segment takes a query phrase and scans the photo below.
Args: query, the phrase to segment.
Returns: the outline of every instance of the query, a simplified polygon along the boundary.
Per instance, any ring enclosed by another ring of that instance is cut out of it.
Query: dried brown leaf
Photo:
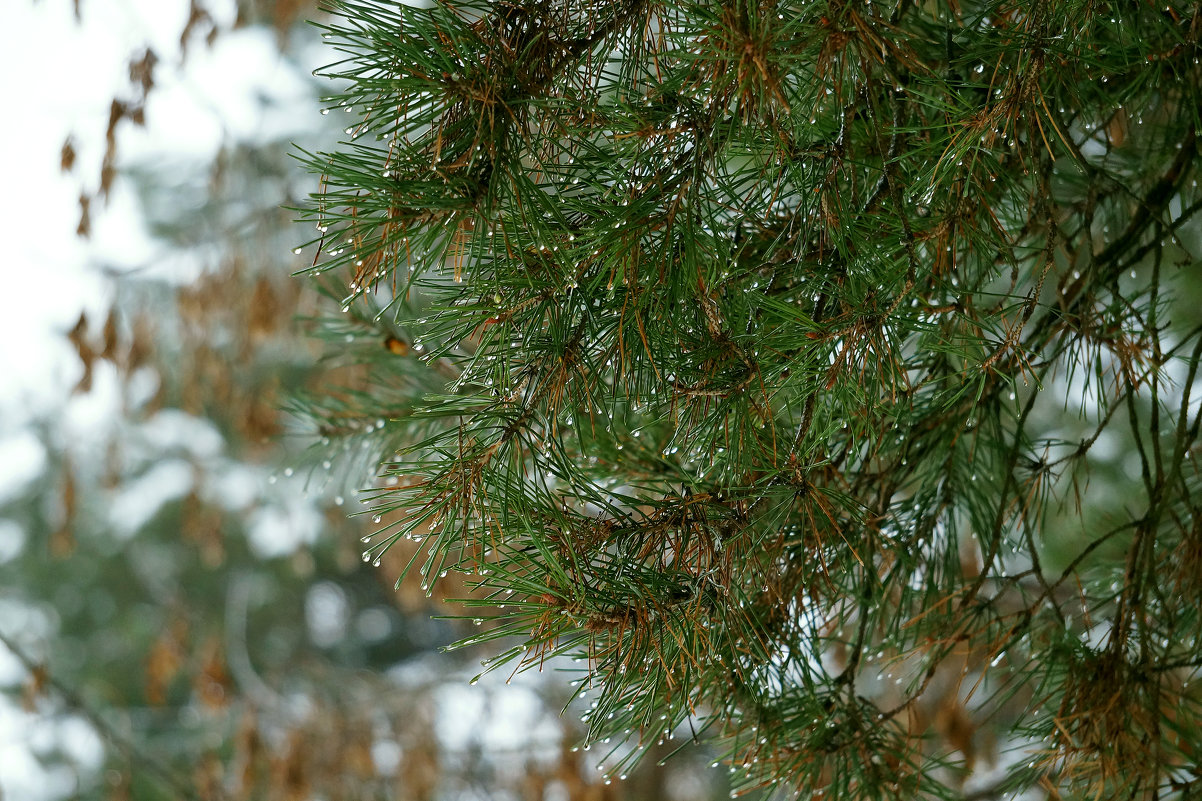
[[[117,319],[117,312],[115,307],[110,309],[104,325],[102,334],[103,344],[100,357],[109,361],[114,364],[118,364],[119,333]]]
[[[140,86],[143,99],[154,86],[154,70],[158,61],[158,56],[148,47],[140,57],[131,61],[129,67],[130,81]]]
[[[93,364],[96,354],[87,340],[88,323],[86,313],[81,313],[79,320],[67,336],[68,340],[73,344],[84,368],[84,373],[74,390],[74,393],[87,392],[91,389]]]
[[[60,153],[60,168],[63,173],[69,172],[73,169],[77,155],[74,145],[73,137],[69,135],[64,141]]]
[[[90,198],[85,194],[81,194],[79,198],[80,216],[76,231],[77,236],[85,238],[89,237],[91,228],[90,213]]]

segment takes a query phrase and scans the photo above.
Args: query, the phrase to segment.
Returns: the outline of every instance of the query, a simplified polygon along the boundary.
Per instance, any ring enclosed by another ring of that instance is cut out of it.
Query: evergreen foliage
[[[487,668],[537,669],[574,656],[591,742],[606,743],[605,772],[617,779],[656,742],[697,736],[721,741],[736,787],[840,798],[962,797],[965,779],[997,759],[989,794],[1085,798],[1183,798],[1201,790],[1198,674],[1202,633],[1202,516],[1199,509],[1197,370],[1202,349],[1197,180],[1202,6],[1185,2],[814,0],[807,2],[443,2],[427,9],[370,0],[338,0],[324,36],[343,58],[324,72],[339,83],[328,110],[345,115],[347,139],[330,153],[304,154],[323,182],[304,216],[318,227],[311,270],[347,313],[321,328],[343,357],[369,365],[369,388],[298,400],[323,435],[362,442],[380,469],[362,497],[379,523],[364,560],[398,547],[429,589],[450,572],[471,577],[483,643],[494,649]]]

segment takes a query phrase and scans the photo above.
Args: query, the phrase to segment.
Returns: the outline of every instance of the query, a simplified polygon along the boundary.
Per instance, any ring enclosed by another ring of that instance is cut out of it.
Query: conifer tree
[[[1198,793],[1202,600],[1198,371],[1202,342],[1197,176],[1202,6],[1191,2],[763,0],[446,1],[422,8],[374,0],[336,0],[323,34],[338,54],[328,111],[346,116],[346,141],[305,158],[322,182],[304,216],[316,227],[310,271],[343,308],[320,329],[339,354],[370,366],[368,387],[297,400],[323,436],[349,441],[379,469],[361,496],[378,524],[363,559],[399,553],[432,593],[449,574],[469,577],[488,667],[518,670],[570,665],[606,775],[618,780],[651,745],[694,738],[720,742],[736,790],[843,799],[946,797],[1186,798]]]

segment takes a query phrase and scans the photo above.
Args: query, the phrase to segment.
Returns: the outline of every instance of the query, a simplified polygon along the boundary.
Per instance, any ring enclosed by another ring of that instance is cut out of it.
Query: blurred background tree
[[[318,12],[308,2],[165,3],[152,16],[174,19],[127,53],[129,84],[109,102],[107,118],[73,119],[57,165],[82,188],[76,220],[58,219],[59,236],[75,232],[86,245],[84,259],[104,290],[61,335],[74,353],[68,393],[36,406],[26,401],[0,428],[9,480],[0,490],[0,751],[0,792],[13,799],[469,799],[695,798],[725,791],[722,782],[686,768],[648,770],[623,789],[603,784],[590,753],[572,752],[576,723],[558,716],[571,691],[537,676],[467,685],[479,654],[445,655],[436,649],[465,634],[462,623],[431,619],[435,604],[412,580],[394,590],[395,569],[376,568],[359,558],[364,520],[346,516],[371,468],[347,448],[333,463],[312,446],[323,434],[284,409],[289,398],[333,384],[353,388],[364,380],[363,366],[324,359],[299,322],[337,311],[289,275],[298,268],[291,211],[313,186],[291,157],[291,141],[319,143],[338,123],[318,115],[318,85],[309,75],[318,52],[317,31],[301,23]],[[148,235],[141,263],[119,261],[128,244],[111,233],[121,215]],[[112,10],[77,1],[77,26],[96,26]],[[180,144],[181,124],[213,142]],[[119,9],[137,29],[141,8]],[[80,52],[78,69],[102,68]]]

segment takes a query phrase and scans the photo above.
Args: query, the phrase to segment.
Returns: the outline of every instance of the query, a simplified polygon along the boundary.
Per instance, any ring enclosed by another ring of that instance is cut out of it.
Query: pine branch
[[[978,727],[1053,749],[1006,778],[1008,792],[1047,786],[1105,797],[1158,792],[1185,754],[1163,726],[1165,705],[1188,696],[1181,686],[1150,691],[1140,677],[1182,659],[1168,642],[1197,642],[1202,621],[1169,583],[1196,598],[1198,476],[1185,469],[1199,427],[1172,405],[1190,398],[1167,383],[1172,358],[1194,379],[1202,327],[1169,320],[1186,280],[1167,271],[1168,259],[1184,260],[1195,196],[1198,9],[1095,6],[1055,0],[1033,6],[689,3],[444,4],[425,10],[346,1],[328,31],[349,57],[329,71],[350,85],[330,102],[356,111],[355,140],[308,163],[326,177],[309,216],[321,228],[313,272],[348,275],[344,304],[373,336],[423,352],[394,368],[381,348],[372,358],[397,384],[365,382],[360,415],[391,415],[383,484],[367,492],[374,512],[389,519],[364,555],[369,560],[406,538],[416,541],[410,564],[430,593],[451,569],[471,576],[496,625],[464,644],[513,643],[488,664],[533,670],[574,654],[599,694],[588,718],[590,740],[611,740],[618,773],[683,726],[724,739],[739,792],[766,786],[848,797],[952,796],[954,772],[973,770]],[[1117,441],[1142,460],[1143,487],[1123,503],[1081,490],[1092,470],[1122,478],[1097,445]],[[1089,681],[1112,680],[1134,714],[1125,729]],[[1089,401],[1069,415],[1049,393],[1067,386]],[[1080,640],[1101,621],[1109,626],[1105,649]],[[1172,552],[1183,561],[1169,579],[1152,568]],[[980,688],[989,701],[970,712],[967,702]],[[1148,767],[1120,776],[1138,753]]]

